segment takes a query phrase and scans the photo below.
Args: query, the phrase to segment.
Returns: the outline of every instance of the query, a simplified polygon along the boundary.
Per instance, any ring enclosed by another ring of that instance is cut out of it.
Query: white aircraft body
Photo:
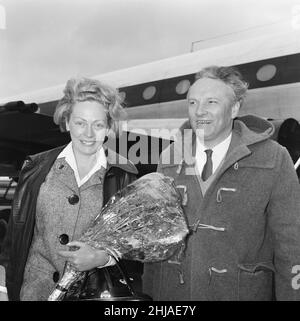
[[[93,77],[118,88],[124,97],[124,103],[127,108],[129,121],[127,125],[128,130],[154,128],[175,128],[180,126],[187,117],[187,104],[185,100],[187,91],[194,78],[195,73],[205,66],[213,65],[236,66],[242,73],[250,85],[248,95],[240,112],[241,114],[252,114],[277,120],[281,120],[291,117],[300,120],[300,29],[291,29],[287,32],[278,30],[273,34],[268,34],[237,41],[158,61],[100,75]],[[52,115],[58,100],[62,97],[64,85],[60,85],[21,95],[0,99],[0,105],[13,101],[21,100],[27,103],[37,103],[39,107],[39,113],[43,114]]]

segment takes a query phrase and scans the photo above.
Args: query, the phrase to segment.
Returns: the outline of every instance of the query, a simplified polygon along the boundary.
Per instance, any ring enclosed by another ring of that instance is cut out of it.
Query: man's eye
[[[189,101],[189,105],[195,105],[195,101]]]
[[[104,127],[105,126],[101,123],[98,123],[94,125],[96,129],[103,129]]]
[[[211,104],[216,104],[217,102],[218,101],[212,99],[208,101],[210,105]]]
[[[75,122],[76,125],[82,127],[84,126],[84,122],[77,121],[79,122]]]

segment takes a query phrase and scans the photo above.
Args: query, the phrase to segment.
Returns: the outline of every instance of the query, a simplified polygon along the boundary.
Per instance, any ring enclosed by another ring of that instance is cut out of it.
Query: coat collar
[[[138,175],[138,171],[134,164],[129,160],[121,155],[115,152],[111,149],[107,148],[105,148],[105,151],[107,159],[107,170],[108,172],[110,168],[115,167],[119,168],[127,172]]]
[[[51,167],[57,158],[57,157],[66,146],[66,145],[57,148],[28,157],[26,165],[24,167],[33,171],[35,171],[42,167],[47,166],[49,172]],[[105,151],[108,163],[107,166],[107,172],[111,168],[116,167],[133,174],[139,174],[134,164],[130,161],[124,157],[110,149],[105,146]]]
[[[270,138],[274,131],[274,126],[269,122],[261,118],[251,115],[247,115],[242,117],[241,117],[234,120],[232,134],[232,139],[227,153],[226,160],[222,167],[227,168],[239,160],[251,154],[251,145],[261,142]],[[191,128],[190,122],[186,121],[182,126],[179,133],[174,142],[165,153],[170,153],[171,157],[170,156],[171,162],[162,164],[163,167],[178,165],[184,163],[188,166],[194,166],[195,162],[196,136]]]

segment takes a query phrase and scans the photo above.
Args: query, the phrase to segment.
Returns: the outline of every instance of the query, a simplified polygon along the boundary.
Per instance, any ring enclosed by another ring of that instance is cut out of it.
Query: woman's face
[[[105,137],[108,131],[107,118],[105,109],[103,105],[95,101],[85,101],[83,102],[78,102],[74,105],[71,113],[69,119],[66,124],[66,128],[70,131],[70,135],[72,140],[73,148],[75,154],[90,155],[90,156],[94,154],[99,150],[103,143]]]

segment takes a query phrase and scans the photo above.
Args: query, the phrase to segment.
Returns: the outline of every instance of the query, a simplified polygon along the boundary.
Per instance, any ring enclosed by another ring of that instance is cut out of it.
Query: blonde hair
[[[117,90],[97,80],[88,78],[71,78],[67,83],[64,90],[64,95],[57,105],[53,117],[55,123],[60,126],[61,131],[66,131],[66,121],[68,121],[72,112],[72,108],[77,102],[92,101],[98,102],[103,105],[107,113],[107,121],[108,127],[116,133],[119,133],[119,121],[126,118],[126,113],[121,104],[121,98]]]

